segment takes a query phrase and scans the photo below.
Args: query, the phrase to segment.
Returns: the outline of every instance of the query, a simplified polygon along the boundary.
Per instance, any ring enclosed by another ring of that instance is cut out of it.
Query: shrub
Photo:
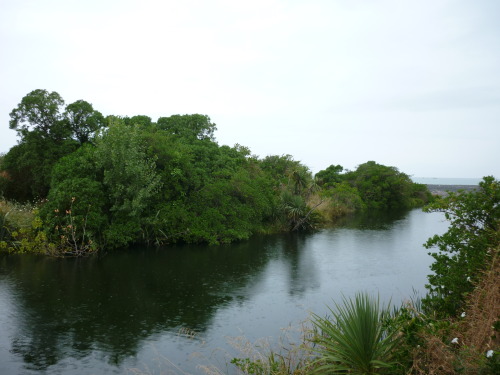
[[[343,299],[343,305],[335,304],[335,310],[331,309],[332,319],[324,318],[314,314],[313,323],[317,331],[313,341],[318,345],[314,349],[318,356],[315,362],[315,372],[324,373],[377,374],[394,365],[393,358],[394,349],[399,341],[396,337],[397,330],[393,327],[383,325],[384,320],[389,316],[389,308],[380,308],[378,297],[374,299],[365,294],[359,293],[352,299]]]
[[[500,182],[491,177],[485,177],[479,185],[479,190],[467,192],[451,193],[446,197],[433,203],[424,209],[428,212],[443,212],[450,225],[448,231],[442,235],[436,235],[428,240],[425,245],[427,249],[437,246],[439,252],[429,253],[435,260],[431,267],[433,274],[428,276],[429,282],[427,286],[429,293],[427,297],[423,299],[424,308],[428,311],[433,311],[442,317],[455,315],[462,305],[467,294],[472,291],[474,283],[491,258],[492,254],[491,250],[500,242]]]

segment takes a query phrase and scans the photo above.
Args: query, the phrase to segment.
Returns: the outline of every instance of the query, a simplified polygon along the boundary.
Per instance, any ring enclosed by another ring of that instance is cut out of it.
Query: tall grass
[[[28,204],[24,204],[24,205],[0,199],[0,241],[8,241],[12,240],[12,234],[20,230],[31,228],[34,217],[34,205]]]
[[[384,320],[389,317],[389,307],[380,307],[378,298],[370,298],[367,294],[357,293],[354,299],[343,299],[343,304],[335,304],[335,309],[329,308],[332,318],[326,318],[313,314],[312,322],[317,331],[314,340],[316,345],[314,351],[317,355],[314,364],[315,372],[334,374],[345,373],[365,375],[381,373],[395,364],[393,360],[393,353],[398,341],[395,328],[389,328],[383,325]]]

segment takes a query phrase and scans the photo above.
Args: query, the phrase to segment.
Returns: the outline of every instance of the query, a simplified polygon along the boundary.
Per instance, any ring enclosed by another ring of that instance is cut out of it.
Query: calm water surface
[[[90,259],[55,259],[27,256],[0,256],[0,374],[129,374],[136,373],[159,374],[187,372],[193,374],[203,373],[198,365],[213,365],[226,372],[231,372],[225,361],[241,353],[227,341],[239,336],[253,342],[261,338],[277,340],[286,326],[295,326],[308,317],[309,313],[326,314],[328,304],[361,290],[380,295],[383,300],[397,303],[413,295],[413,289],[423,292],[431,260],[422,244],[430,235],[443,233],[448,226],[441,214],[429,214],[414,210],[406,213],[360,217],[347,220],[336,227],[305,235],[283,235],[259,237],[243,243],[217,247],[195,246],[181,246],[162,249],[133,249]]]

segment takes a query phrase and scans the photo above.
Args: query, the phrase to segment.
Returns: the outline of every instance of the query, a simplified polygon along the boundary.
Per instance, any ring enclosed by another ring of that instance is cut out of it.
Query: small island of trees
[[[431,197],[426,187],[412,182],[409,176],[392,167],[381,165],[373,161],[359,165],[355,171],[345,171],[341,165],[333,165],[313,176],[309,168],[289,155],[272,155],[260,158],[252,154],[248,147],[219,145],[215,139],[216,126],[207,115],[196,114],[161,117],[155,122],[145,114],[131,117],[104,116],[83,99],[67,105],[58,93],[35,89],[25,96],[10,114],[10,129],[17,131],[20,142],[0,159],[0,189],[4,198],[1,208],[2,226],[1,247],[11,252],[37,252],[55,255],[86,255],[98,250],[118,248],[135,244],[162,245],[179,242],[218,244],[247,239],[254,233],[310,230],[349,213],[370,209],[412,208],[428,202]],[[33,206],[29,216],[26,204],[30,202]]]

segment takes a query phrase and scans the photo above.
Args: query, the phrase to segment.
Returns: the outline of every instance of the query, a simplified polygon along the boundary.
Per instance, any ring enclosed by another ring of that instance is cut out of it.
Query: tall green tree
[[[105,121],[104,117],[100,112],[95,110],[91,104],[83,100],[79,100],[66,106],[66,109],[63,115],[64,119],[67,123],[72,132],[72,136],[78,140],[82,144],[91,140],[98,130],[105,126]]]
[[[38,89],[31,92],[24,97],[15,109],[11,110],[9,125],[11,129],[16,130],[22,140],[29,133],[34,132],[45,138],[50,138],[54,140],[61,140],[67,138],[70,134],[70,130],[67,123],[63,121],[61,110],[64,105],[64,101],[60,95],[56,92],[49,92],[45,90]]]
[[[24,201],[39,198],[46,198],[49,191],[52,169],[55,163],[62,157],[71,153],[77,149],[81,143],[89,141],[96,131],[104,126],[104,118],[99,112],[94,110],[91,104],[82,100],[69,104],[63,113],[64,101],[58,93],[39,89],[27,94],[10,114],[9,128],[17,131],[20,138],[19,144],[15,146],[6,154],[2,169],[5,175],[5,194],[7,198]]]

